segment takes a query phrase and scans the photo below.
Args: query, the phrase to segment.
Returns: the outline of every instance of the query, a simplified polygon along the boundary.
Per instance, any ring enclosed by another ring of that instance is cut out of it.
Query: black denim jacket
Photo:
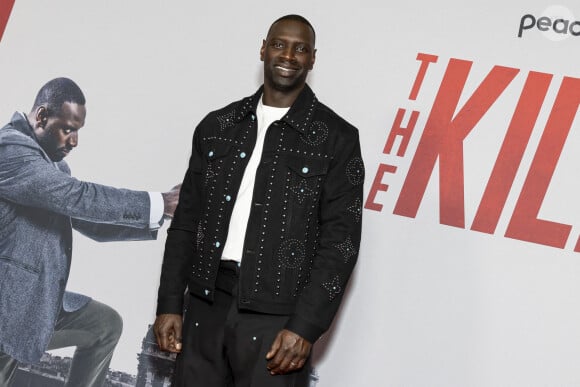
[[[267,130],[262,156],[257,171],[240,272],[238,304],[239,308],[264,313],[290,315],[286,328],[313,342],[328,328],[337,310],[357,258],[360,241],[364,171],[357,130],[318,100],[307,84],[293,105],[282,119],[271,124]],[[262,92],[261,88],[255,94],[207,115],[195,130],[189,167],[182,186],[179,204],[168,232],[160,284],[157,313],[182,313],[184,289],[201,298],[212,301],[220,259],[227,236],[229,221],[243,173],[254,147],[257,132],[256,107]]]

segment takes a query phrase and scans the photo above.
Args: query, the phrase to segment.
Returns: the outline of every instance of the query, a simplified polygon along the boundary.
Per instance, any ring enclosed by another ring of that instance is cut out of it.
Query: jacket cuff
[[[157,305],[156,315],[165,314],[175,314],[182,315],[183,311],[183,296],[179,297],[159,297]]]
[[[323,334],[325,330],[295,315],[291,316],[285,326],[285,329],[289,330],[299,335],[313,344],[317,341],[319,337]]]

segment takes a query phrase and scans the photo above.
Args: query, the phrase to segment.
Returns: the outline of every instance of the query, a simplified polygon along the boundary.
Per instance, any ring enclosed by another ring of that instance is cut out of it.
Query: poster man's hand
[[[180,190],[181,188],[181,184],[177,184],[179,185],[174,186],[170,191],[162,193],[163,200],[164,204],[164,216],[171,218],[173,215],[178,203]]]

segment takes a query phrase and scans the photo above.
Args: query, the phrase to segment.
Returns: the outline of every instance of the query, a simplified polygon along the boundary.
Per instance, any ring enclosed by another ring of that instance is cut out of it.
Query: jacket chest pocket
[[[291,204],[295,207],[309,207],[318,202],[324,180],[328,171],[328,161],[324,159],[295,156],[286,156],[283,161],[286,166],[286,196]]]
[[[204,185],[211,187],[215,185],[217,177],[223,175],[226,170],[226,166],[228,158],[233,151],[231,144],[216,142],[208,145],[204,155],[205,163],[205,171],[200,171],[203,175],[203,179]]]

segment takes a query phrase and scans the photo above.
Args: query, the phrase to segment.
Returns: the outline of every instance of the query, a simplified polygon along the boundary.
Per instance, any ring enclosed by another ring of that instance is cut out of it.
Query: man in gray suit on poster
[[[112,308],[82,295],[65,292],[72,255],[72,228],[98,241],[133,240],[155,239],[163,216],[172,216],[177,202],[179,186],[164,194],[119,189],[78,180],[70,176],[70,169],[63,160],[78,143],[78,131],[84,124],[86,112],[84,95],[79,87],[70,79],[58,78],[50,81],[41,88],[29,114],[15,113],[10,122],[0,130],[0,386],[8,386],[13,379],[18,362],[37,363],[45,350],[69,346],[76,346],[67,386],[101,386],[104,382],[110,361],[122,329],[122,319]]]

